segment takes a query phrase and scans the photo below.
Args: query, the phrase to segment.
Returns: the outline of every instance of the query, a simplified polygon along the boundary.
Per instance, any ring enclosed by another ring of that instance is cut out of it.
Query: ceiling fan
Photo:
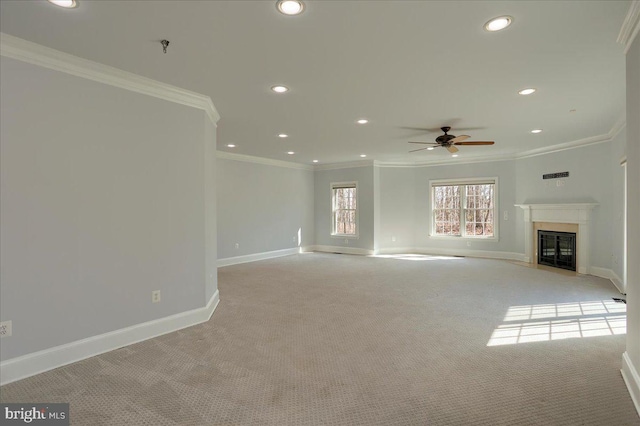
[[[409,141],[409,143],[429,145],[432,146],[409,151],[410,152],[414,152],[436,147],[445,147],[449,152],[454,153],[458,151],[457,145],[493,145],[495,141],[465,141],[471,136],[467,135],[463,135],[457,136],[448,134],[452,127],[447,126],[440,128],[444,133],[444,134],[436,138],[435,143],[427,142]]]

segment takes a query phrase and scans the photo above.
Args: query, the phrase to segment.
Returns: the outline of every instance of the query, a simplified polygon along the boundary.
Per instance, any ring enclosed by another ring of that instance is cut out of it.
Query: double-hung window
[[[489,238],[497,239],[497,178],[484,178],[482,179],[454,180],[439,180],[430,182],[431,192],[431,236],[446,237]]]
[[[357,211],[357,182],[349,182],[345,183],[331,183],[332,197],[332,235],[339,236],[349,236],[356,237],[358,234],[357,224],[358,220]]]

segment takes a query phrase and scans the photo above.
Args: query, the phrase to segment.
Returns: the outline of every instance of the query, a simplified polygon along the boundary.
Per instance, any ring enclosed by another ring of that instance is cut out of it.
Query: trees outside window
[[[495,214],[496,210],[495,195],[496,182],[493,180],[488,182],[439,182],[431,184],[433,221],[432,225],[432,236],[477,237],[495,237]]]
[[[357,236],[357,190],[356,183],[347,183],[345,184],[332,184],[332,235]]]

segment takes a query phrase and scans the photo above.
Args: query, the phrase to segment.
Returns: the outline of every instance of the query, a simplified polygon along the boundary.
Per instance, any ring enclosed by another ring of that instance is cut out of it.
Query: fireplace
[[[576,234],[568,232],[559,232],[540,230],[538,232],[538,264],[576,271]]]
[[[542,230],[554,232],[570,232],[576,234],[573,256],[575,260],[574,270],[581,274],[588,274],[591,268],[589,255],[590,227],[591,211],[598,205],[595,203],[559,203],[555,204],[517,204],[524,212],[524,234],[525,250],[524,261],[531,263],[538,263],[538,231]]]

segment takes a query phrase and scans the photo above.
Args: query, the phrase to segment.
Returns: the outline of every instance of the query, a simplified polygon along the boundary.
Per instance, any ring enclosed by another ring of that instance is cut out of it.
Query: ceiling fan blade
[[[450,143],[454,143],[463,141],[471,137],[468,135],[460,135],[449,141]]]
[[[455,145],[492,145],[496,142],[492,141],[470,141],[466,142],[455,142]]]
[[[427,142],[411,141],[408,142],[411,143],[418,144],[422,144],[435,145],[433,146],[438,145],[437,143]]]
[[[416,127],[400,126],[399,128],[408,130],[412,130],[426,132],[431,132],[438,133],[442,131],[438,128],[439,129],[424,128]]]
[[[459,151],[455,146],[452,145],[447,147],[447,150],[452,153],[455,153]]]
[[[467,131],[480,130],[484,130],[487,128],[485,127],[452,127],[452,130],[459,131]]]
[[[421,148],[419,149],[409,151],[411,154],[411,152],[415,152],[425,150],[429,148]]]

